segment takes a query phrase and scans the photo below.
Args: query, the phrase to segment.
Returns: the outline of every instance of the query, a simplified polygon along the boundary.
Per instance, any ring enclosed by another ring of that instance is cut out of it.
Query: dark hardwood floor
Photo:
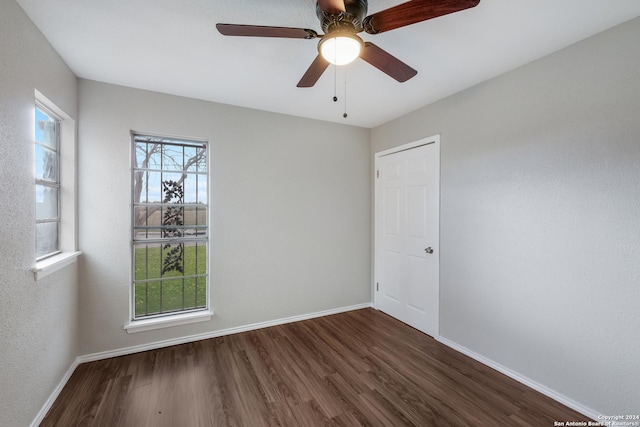
[[[555,421],[588,421],[586,417],[439,343],[427,336],[372,308],[346,313],[83,364],[78,367],[43,421],[41,426],[239,426],[244,427],[281,426],[553,426]]]

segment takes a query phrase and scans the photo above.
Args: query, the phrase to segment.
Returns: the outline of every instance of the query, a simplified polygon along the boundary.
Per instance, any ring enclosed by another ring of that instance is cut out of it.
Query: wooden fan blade
[[[343,0],[318,0],[317,2],[320,7],[320,9],[330,14],[336,15],[342,12],[346,12],[346,8]]]
[[[417,71],[379,47],[369,42],[365,42],[365,46],[360,55],[362,59],[385,73],[399,82],[405,82],[416,75]]]
[[[307,70],[297,85],[297,87],[313,87],[320,77],[327,68],[329,66],[329,62],[324,59],[321,55],[318,55]]]
[[[363,25],[366,32],[370,34],[376,34],[427,20],[474,7],[481,1],[479,0],[412,0],[407,2],[371,15],[365,18]]]
[[[243,25],[229,24],[225,24],[217,23],[216,27],[220,33],[226,36],[238,36],[261,37],[295,38],[306,39],[312,39],[317,37],[317,34],[314,30],[297,28],[266,26]]]

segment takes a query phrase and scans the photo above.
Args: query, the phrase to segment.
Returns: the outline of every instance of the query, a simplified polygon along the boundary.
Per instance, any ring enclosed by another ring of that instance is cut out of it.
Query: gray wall
[[[80,268],[83,285],[80,294],[81,320],[81,354],[89,354],[326,310],[370,302],[370,171],[369,154],[370,130],[263,112],[89,81],[80,80],[79,162],[80,188],[80,245],[84,253]],[[212,321],[128,335],[122,328],[129,318],[130,238],[130,130],[209,139],[210,143],[211,169],[211,276],[212,304],[216,314]]]
[[[640,19],[636,19],[559,52],[374,129],[372,133],[372,153],[435,134],[441,134],[441,284],[440,333],[444,337],[604,414],[640,414],[640,177]]]
[[[0,184],[0,306],[0,426],[24,426],[30,424],[60,381],[78,354],[77,333],[77,269],[74,264],[36,282],[31,270],[35,263],[35,206],[33,165],[34,89],[37,89],[73,118],[77,117],[77,79],[14,0],[0,0]]]

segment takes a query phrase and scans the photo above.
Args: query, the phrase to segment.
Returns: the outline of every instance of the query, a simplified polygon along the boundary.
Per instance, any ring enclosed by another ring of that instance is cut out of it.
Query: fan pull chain
[[[334,72],[334,92],[333,101],[336,102],[338,101],[337,92],[337,66],[335,65],[333,66]]]
[[[347,110],[347,67],[345,67],[345,71],[344,76],[345,76],[344,81],[344,112],[343,117],[346,119],[348,117]]]

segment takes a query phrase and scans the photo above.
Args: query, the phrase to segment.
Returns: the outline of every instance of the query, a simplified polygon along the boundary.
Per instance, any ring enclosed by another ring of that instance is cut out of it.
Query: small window
[[[35,185],[36,207],[36,259],[40,260],[56,254],[60,252],[60,172],[59,168],[60,162],[60,119],[38,104],[35,109]]]
[[[132,160],[133,183],[132,225],[133,270],[132,293],[132,320],[169,315],[208,309],[208,189],[207,142],[134,134],[132,140],[133,151]]]
[[[34,90],[35,99],[34,108],[34,156],[35,200],[35,231],[35,263],[32,270],[36,281],[41,279],[75,262],[79,255],[77,239],[76,171],[76,127],[74,119],[57,106],[37,90]]]

